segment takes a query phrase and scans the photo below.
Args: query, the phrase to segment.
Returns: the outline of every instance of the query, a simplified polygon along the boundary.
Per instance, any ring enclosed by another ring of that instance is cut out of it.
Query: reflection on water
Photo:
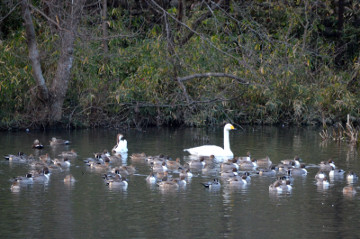
[[[337,143],[332,141],[322,142],[316,129],[297,129],[266,127],[236,131],[230,135],[231,147],[236,156],[244,156],[249,150],[253,158],[262,158],[269,156],[273,163],[299,155],[308,166],[308,175],[294,177],[291,191],[269,191],[269,185],[275,182],[277,175],[261,175],[251,172],[251,180],[244,184],[235,184],[231,187],[225,178],[220,177],[219,164],[192,168],[193,177],[186,178],[186,184],[178,188],[161,188],[155,184],[147,183],[145,178],[150,174],[152,166],[140,154],[136,157],[130,158],[133,153],[144,153],[148,155],[168,155],[173,161],[179,156],[181,165],[189,163],[191,159],[182,149],[206,143],[222,146],[222,129],[149,129],[145,132],[131,131],[125,132],[129,150],[128,155],[122,155],[121,160],[110,162],[110,168],[92,167],[83,162],[94,157],[94,153],[103,151],[112,147],[116,142],[116,132],[104,130],[97,130],[42,132],[0,132],[0,155],[15,154],[20,151],[37,158],[41,155],[48,153],[51,159],[60,158],[63,151],[76,150],[78,157],[70,159],[71,166],[67,168],[63,167],[53,168],[48,182],[25,184],[11,190],[12,178],[24,175],[33,169],[29,164],[0,160],[0,230],[3,238],[25,237],[51,237],[79,238],[90,237],[159,238],[166,237],[177,238],[262,237],[282,237],[307,238],[315,234],[321,238],[358,237],[360,233],[358,226],[360,219],[360,190],[357,179],[350,184],[358,193],[344,192],[344,188],[349,184],[344,175],[332,177],[328,186],[316,183],[315,174],[319,171],[318,164],[331,158],[335,161],[338,168],[360,174],[360,163],[358,159],[358,149],[345,143]],[[104,174],[110,170],[127,165],[136,167],[136,173],[125,175],[128,184],[125,188],[115,184],[107,184],[104,180]],[[72,144],[50,147],[49,140],[53,136],[70,140]],[[36,138],[45,145],[44,149],[35,150],[30,147]],[[218,178],[221,186],[217,187],[204,187],[204,183],[213,181]],[[72,174],[77,181],[64,182],[65,176]],[[179,179],[181,170],[173,169],[177,171],[168,175]]]

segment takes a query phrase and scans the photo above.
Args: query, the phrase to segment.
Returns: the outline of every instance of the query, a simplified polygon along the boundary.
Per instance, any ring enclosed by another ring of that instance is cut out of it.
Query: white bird
[[[229,131],[235,129],[233,125],[229,123],[224,126],[224,148],[214,145],[205,145],[197,147],[186,149],[183,150],[188,152],[192,155],[199,156],[209,156],[213,155],[216,157],[233,157],[234,155],[230,148],[230,146]]]
[[[113,147],[112,152],[117,153],[127,153],[128,151],[127,145],[127,141],[122,134],[118,134],[117,137],[117,144]]]

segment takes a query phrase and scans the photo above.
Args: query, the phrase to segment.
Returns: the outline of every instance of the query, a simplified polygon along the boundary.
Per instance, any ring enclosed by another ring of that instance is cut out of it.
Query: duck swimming
[[[51,146],[62,145],[66,145],[70,144],[70,141],[68,140],[59,139],[55,137],[52,137],[51,141],[50,139],[50,144]]]
[[[209,156],[213,155],[216,157],[233,157],[234,155],[230,148],[230,144],[229,133],[230,130],[235,130],[234,126],[229,123],[224,126],[224,148],[214,145],[205,145],[197,147],[187,149],[183,149],[192,155],[199,156]]]
[[[40,143],[41,142],[37,139],[35,139],[32,146],[33,149],[41,149],[45,147]]]

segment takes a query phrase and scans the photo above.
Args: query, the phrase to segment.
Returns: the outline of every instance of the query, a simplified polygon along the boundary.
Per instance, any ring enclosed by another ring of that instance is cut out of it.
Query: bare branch
[[[32,8],[30,9],[32,9],[37,12],[44,17],[50,22],[56,26],[61,30],[66,30],[62,28],[57,22],[53,20],[49,17],[43,12],[31,4],[28,5]]]
[[[1,22],[7,18],[16,8],[19,4],[20,5],[21,2],[18,2],[5,16],[0,19],[0,23]]]
[[[240,84],[248,85],[251,84],[247,81],[246,81],[243,79],[233,75],[224,73],[213,73],[209,72],[211,73],[195,74],[184,77],[179,77],[176,79],[180,82],[190,80],[196,78],[200,78],[217,77],[225,77],[237,80]]]
[[[157,3],[153,0],[146,0],[149,1],[155,6],[159,9],[165,14],[166,14],[175,21],[186,28],[191,31],[198,36],[204,41],[206,42],[212,47],[223,54],[239,62],[239,64],[246,64],[245,62],[231,54],[228,53],[222,50],[213,44],[209,39],[205,37],[201,34],[194,30],[186,24],[183,22],[179,21],[176,17],[171,14],[170,14]]]
[[[190,99],[190,97],[187,92],[187,90],[185,86],[179,78],[178,77],[178,82],[183,91],[184,96],[185,96],[187,103],[189,103],[193,101],[194,100]]]
[[[195,31],[202,21],[203,21],[212,16],[211,12],[209,11],[199,17],[198,19],[194,21],[191,27],[192,30],[186,35],[184,37],[180,42],[180,45],[183,45],[191,39],[191,38],[195,33]]]
[[[241,96],[235,96],[237,97],[227,98],[215,98],[207,100],[197,101],[192,101],[188,103],[165,104],[154,104],[146,102],[138,102],[140,101],[132,102],[122,102],[120,105],[131,107],[138,107],[142,108],[147,107],[166,108],[183,107],[187,107],[192,105],[209,104],[215,103],[218,102],[233,101],[239,98]],[[106,105],[115,105],[115,103],[110,103]]]

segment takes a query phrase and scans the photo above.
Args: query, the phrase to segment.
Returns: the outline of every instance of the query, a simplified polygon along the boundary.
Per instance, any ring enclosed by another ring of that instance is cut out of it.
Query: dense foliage
[[[354,123],[360,117],[359,100],[360,4],[356,1],[314,1],[224,1],[229,4],[218,6],[212,1],[178,1],[186,4],[180,19],[179,5],[174,5],[172,1],[125,1],[108,1],[107,25],[108,29],[108,52],[104,51],[102,36],[100,9],[88,2],[85,15],[82,20],[75,52],[75,59],[69,88],[63,108],[63,124],[70,127],[105,127],[165,125],[179,125],[196,126],[221,124],[227,121],[254,124],[308,124],[331,123],[346,120],[346,115],[351,114]],[[29,62],[25,35],[19,8],[15,10],[0,22],[0,83],[0,112],[1,128],[18,127],[46,127],[46,122],[37,121],[36,83],[33,79],[31,66]],[[55,73],[59,52],[59,40],[50,23],[39,13],[33,11],[33,19],[36,26],[37,41],[41,54],[42,68],[46,79],[51,79]],[[180,81],[181,77],[209,72],[227,73],[250,84],[229,77],[201,77]],[[15,6],[8,2],[0,7],[0,11],[4,16]]]

